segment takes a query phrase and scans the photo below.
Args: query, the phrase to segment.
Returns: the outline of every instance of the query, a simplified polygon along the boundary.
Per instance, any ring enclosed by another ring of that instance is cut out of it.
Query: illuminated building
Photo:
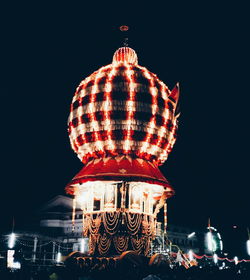
[[[128,47],[122,47],[115,52],[112,63],[99,69],[81,82],[76,91],[72,101],[68,123],[68,129],[71,146],[84,165],[82,169],[66,187],[66,192],[74,196],[73,203],[73,215],[72,220],[74,229],[76,209],[81,207],[82,213],[82,226],[83,236],[89,238],[89,249],[91,255],[105,255],[120,254],[127,250],[133,250],[139,254],[148,255],[150,244],[156,233],[157,214],[168,198],[175,192],[158,168],[167,158],[175,142],[177,126],[176,108],[179,95],[178,85],[171,91],[157,76],[138,64],[137,55],[134,50]]]

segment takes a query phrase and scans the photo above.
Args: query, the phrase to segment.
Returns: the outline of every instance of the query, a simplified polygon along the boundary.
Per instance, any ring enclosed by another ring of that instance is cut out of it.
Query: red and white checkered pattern
[[[78,87],[72,101],[68,124],[68,129],[71,145],[73,149],[81,160],[85,163],[94,158],[121,155],[128,155],[152,161],[160,164],[165,161],[173,146],[176,138],[177,118],[175,115],[175,109],[177,104],[179,93],[178,84],[171,92],[163,82],[159,80],[157,76],[149,71],[145,68],[137,65],[137,56],[134,50],[126,47],[117,50],[113,58],[113,63],[101,68],[82,81]]]

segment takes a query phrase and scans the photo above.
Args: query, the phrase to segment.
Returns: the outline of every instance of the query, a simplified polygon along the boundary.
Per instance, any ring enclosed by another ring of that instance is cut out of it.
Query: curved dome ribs
[[[144,67],[124,61],[126,55],[114,56],[113,63],[107,66],[101,68],[83,81],[77,89],[72,102],[68,125],[68,129],[72,148],[78,155],[81,160],[85,163],[94,158],[113,156],[125,154],[133,157],[137,157],[161,164],[166,160],[176,137],[176,133],[177,123],[175,114],[175,110],[178,99],[179,91],[178,84],[171,93],[166,85]],[[129,61],[137,61],[134,54],[129,56]]]

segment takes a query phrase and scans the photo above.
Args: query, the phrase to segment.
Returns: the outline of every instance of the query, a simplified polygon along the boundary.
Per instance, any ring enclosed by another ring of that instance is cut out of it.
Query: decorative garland
[[[151,236],[153,235],[155,230],[154,228],[155,224],[153,220],[153,217],[152,216],[144,215],[142,223],[142,233],[146,235],[147,236]]]
[[[128,230],[131,235],[137,235],[141,227],[142,223],[142,214],[134,213],[125,213],[125,217],[126,223],[125,223]]]
[[[89,253],[92,255],[95,253],[97,237],[94,235],[90,235],[89,240]]]
[[[104,227],[107,233],[110,233],[108,234],[112,235],[116,234],[119,228],[119,227],[121,220],[120,218],[121,214],[120,212],[115,212],[115,211],[113,212],[104,212],[102,216],[102,219]]]
[[[104,234],[99,236],[98,245],[98,250],[101,256],[102,255],[106,255],[108,253],[111,243],[111,241],[112,239],[108,237],[108,236],[105,232]]]
[[[101,213],[97,214],[94,218],[94,214],[91,214],[90,217],[91,221],[90,226],[91,227],[90,230],[93,234],[95,234],[99,233],[99,229],[101,225],[102,218],[101,217]]]
[[[141,254],[147,255],[149,250],[150,242],[155,233],[155,219],[152,215],[148,215],[139,213],[113,211],[111,212],[103,212],[96,214],[85,214],[84,222],[85,226],[83,233],[83,236],[89,236],[89,251],[90,255],[94,255],[97,247],[99,255],[106,255],[110,248],[111,244],[115,245],[113,248],[118,254],[130,248]]]
[[[117,252],[121,253],[125,251],[127,251],[128,247],[129,236],[114,236],[113,239],[114,244],[115,248],[117,251]]]
[[[213,257],[214,256],[210,256],[206,255],[205,254],[200,256],[194,253],[193,252],[194,257],[198,259],[209,258],[207,259],[212,259]],[[225,260],[229,262],[235,262],[235,261],[234,259],[224,258],[218,257],[217,256],[218,260],[224,261]],[[243,259],[241,260],[237,260],[238,263],[243,262],[250,262],[250,259],[246,260],[248,259]]]
[[[136,253],[141,254],[144,244],[144,242],[143,238],[142,238],[137,235],[135,237],[131,237],[131,244],[133,249]]]

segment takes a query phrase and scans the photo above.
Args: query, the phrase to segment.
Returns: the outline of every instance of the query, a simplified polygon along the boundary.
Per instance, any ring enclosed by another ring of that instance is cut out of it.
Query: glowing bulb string
[[[42,247],[50,245],[48,244],[53,244],[60,245],[60,249],[67,250],[71,250],[71,247],[65,247],[60,244],[63,244],[55,241],[49,241],[49,242],[36,246],[38,247]],[[202,255],[198,255],[193,252],[193,256],[197,259],[199,260],[204,258],[211,259],[214,257],[206,254]],[[137,238],[133,238],[132,242],[135,246],[137,250],[139,249],[138,246],[139,244],[139,247],[143,246],[143,245],[140,241],[138,245],[138,235]],[[30,244],[30,245],[24,242],[19,239],[17,239],[17,242],[23,246],[32,248],[34,244]],[[235,259],[224,258],[222,257],[218,257],[218,260],[222,261],[235,262]],[[243,259],[237,261],[238,263],[245,262],[250,262],[250,259]],[[107,236],[106,237],[102,239],[102,246],[107,247],[104,245],[109,245],[110,247],[110,244],[104,244],[106,240]],[[117,243],[120,243],[118,246],[118,247],[123,245],[122,244],[121,240],[116,240]],[[172,256],[176,256],[178,254],[176,253],[171,253]],[[126,244],[127,240],[123,240],[123,242],[125,242]],[[26,241],[25,239],[24,241]],[[124,247],[126,247],[125,245]],[[6,242],[6,239],[5,240]]]
[[[73,98],[68,128],[71,141],[72,147],[82,161],[86,162],[91,158],[102,156],[106,153],[133,153],[147,158],[154,157],[158,158],[161,155],[160,163],[167,159],[168,152],[163,149],[171,149],[174,143],[176,136],[175,128],[172,132],[173,123],[175,120],[173,103],[168,97],[171,93],[163,82],[159,81],[156,75],[150,72],[145,68],[139,66],[134,68],[126,59],[123,63],[118,59],[113,64],[100,69],[92,74],[89,78],[84,80],[81,85],[77,90],[78,94]],[[144,126],[138,125],[138,118],[141,118],[141,113],[137,114],[141,106],[143,104],[142,108],[147,111],[147,115],[150,119]],[[116,100],[113,95],[118,91],[126,92],[127,96],[125,100]],[[152,104],[142,101],[140,95],[148,90],[148,94],[152,100]],[[117,112],[121,110],[127,114],[126,120],[122,120],[116,116]],[[118,130],[124,130],[124,137],[118,137],[116,133],[112,132]],[[122,85],[116,80],[120,77],[123,80]],[[144,85],[140,78],[147,81],[148,85]],[[163,110],[163,102],[166,106]]]
[[[26,243],[26,244],[20,240],[16,240],[17,242],[26,247],[34,247],[34,245],[32,244],[30,245]],[[37,247],[41,247],[49,245],[51,243],[53,243],[53,241],[49,241],[49,242],[39,245],[37,245]]]
[[[164,206],[164,233],[166,236],[167,230],[166,232],[167,228],[167,204],[165,201]]]
[[[194,253],[193,252],[193,256],[198,259],[209,258],[207,259],[212,259],[213,257],[214,256],[209,256],[205,254],[200,256]],[[224,258],[218,257],[218,260],[225,261],[223,260],[227,260],[229,262],[235,262],[235,261],[234,259]],[[250,259],[241,259],[243,260],[238,260],[239,264],[241,262],[250,262]]]
[[[75,221],[76,207],[76,198],[73,199],[72,214],[72,233],[75,229]]]
[[[127,250],[128,246],[129,237],[127,236],[114,236],[114,238],[113,239],[116,250],[121,253]]]

